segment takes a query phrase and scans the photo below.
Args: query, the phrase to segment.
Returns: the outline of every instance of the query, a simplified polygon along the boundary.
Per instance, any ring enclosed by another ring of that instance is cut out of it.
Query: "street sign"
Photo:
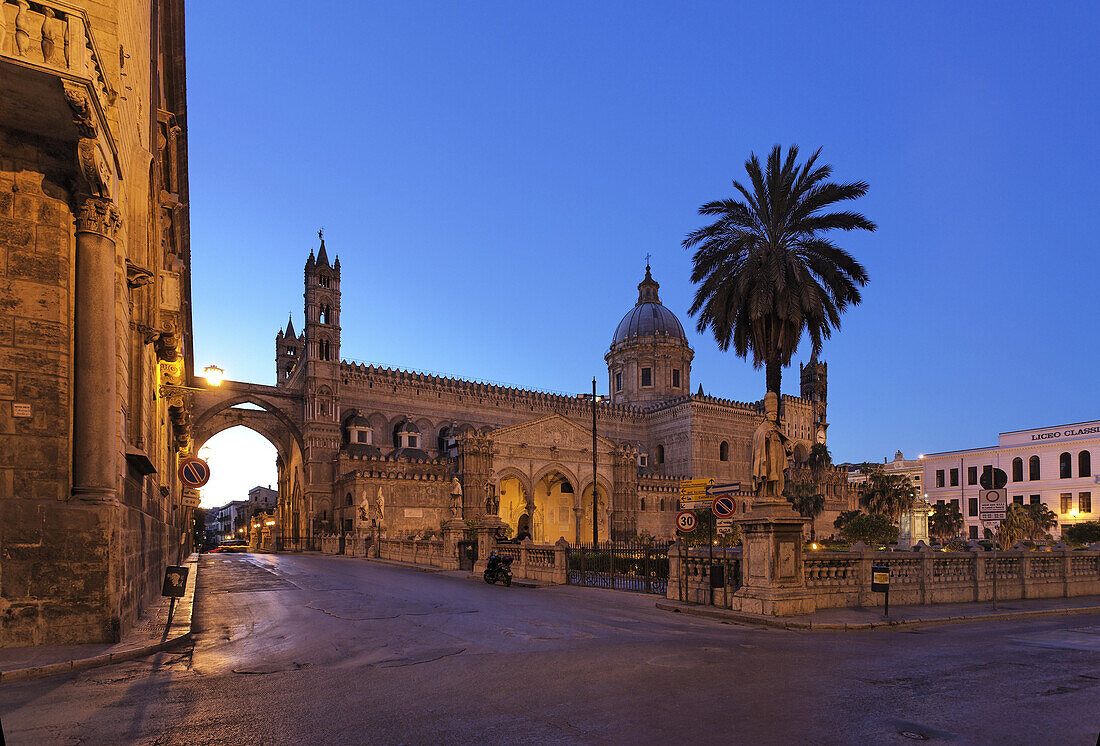
[[[680,508],[684,510],[707,509],[711,507],[712,502],[712,498],[704,495],[699,496],[694,496],[682,497],[680,501]]]
[[[686,498],[696,498],[700,499],[709,497],[708,496],[705,488],[699,487],[701,488],[691,488],[681,489],[680,492],[681,497]]]
[[[729,518],[735,514],[737,505],[733,498],[726,496],[719,496],[714,498],[711,505],[711,509],[714,515],[720,519]]]
[[[982,489],[987,490],[999,490],[1005,488],[1007,484],[1007,474],[1002,470],[998,468],[992,468],[988,469],[984,469],[979,479],[979,484]]]
[[[680,488],[683,489],[686,487],[706,487],[715,484],[715,478],[707,478],[704,479],[680,480]]]
[[[872,565],[872,592],[885,592],[889,590],[890,580],[889,566],[885,565]]]
[[[685,533],[692,533],[697,527],[697,520],[693,512],[689,511],[682,511],[677,514],[676,520],[678,531]]]
[[[1006,519],[1007,503],[1007,489],[984,489],[979,492],[979,520],[999,521]]]
[[[714,496],[714,495],[729,494],[739,492],[741,488],[741,482],[737,482],[733,483],[716,484],[712,485],[707,488],[707,494]]]
[[[200,508],[200,496],[194,492],[185,491],[182,497],[182,503],[183,507],[192,508]]]
[[[733,520],[730,518],[720,518],[716,520],[716,527],[718,535],[729,535],[733,533]]]
[[[178,470],[178,476],[184,486],[197,489],[202,487],[209,481],[211,474],[210,467],[203,459],[195,457],[190,457],[182,460],[179,465]]]
[[[189,568],[180,566],[167,566],[162,591],[162,596],[178,598],[184,595]]]

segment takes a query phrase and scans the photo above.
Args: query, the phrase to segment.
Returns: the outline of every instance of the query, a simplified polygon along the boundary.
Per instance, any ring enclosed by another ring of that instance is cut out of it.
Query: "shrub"
[[[886,515],[869,515],[861,513],[852,517],[844,525],[841,529],[841,537],[847,541],[853,542],[862,541],[866,544],[871,545],[885,544],[896,540],[898,533],[898,529]]]
[[[1100,542],[1100,521],[1090,521],[1067,526],[1062,531],[1062,538],[1066,543],[1074,545],[1083,545],[1090,544],[1094,542]]]

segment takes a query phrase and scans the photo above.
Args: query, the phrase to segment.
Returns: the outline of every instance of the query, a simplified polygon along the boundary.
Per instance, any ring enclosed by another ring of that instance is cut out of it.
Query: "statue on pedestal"
[[[499,497],[496,490],[496,484],[491,480],[486,481],[486,515],[499,515]]]
[[[451,501],[450,508],[452,519],[456,519],[460,516],[462,497],[463,493],[460,481],[456,476],[452,478]]]
[[[791,450],[790,440],[781,432],[778,422],[778,398],[775,393],[768,391],[764,399],[765,409],[765,419],[755,431],[752,443],[752,472],[754,493],[759,498],[777,500],[782,498],[785,487],[785,471],[788,467],[788,456]]]

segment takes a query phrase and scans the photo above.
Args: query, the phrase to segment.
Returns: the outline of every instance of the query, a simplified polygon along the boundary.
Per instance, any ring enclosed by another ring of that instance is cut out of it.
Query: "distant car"
[[[210,550],[209,553],[240,553],[249,551],[249,546],[247,541],[234,539],[223,542],[218,546]]]

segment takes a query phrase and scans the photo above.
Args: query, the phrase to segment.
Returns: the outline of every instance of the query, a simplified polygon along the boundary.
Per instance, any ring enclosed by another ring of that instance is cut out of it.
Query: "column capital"
[[[100,235],[113,242],[121,225],[121,215],[111,200],[102,197],[84,196],[78,203],[75,213],[76,233],[92,233]]]

